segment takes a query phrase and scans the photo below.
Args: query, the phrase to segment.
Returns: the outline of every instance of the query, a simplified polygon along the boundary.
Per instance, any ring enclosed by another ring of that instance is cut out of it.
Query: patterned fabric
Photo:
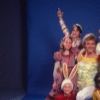
[[[57,61],[61,61],[61,63],[65,62],[67,64],[68,68],[71,67],[73,67],[75,64],[75,55],[72,53],[71,53],[68,55],[64,55],[60,52],[55,52],[54,55],[54,59]]]
[[[65,35],[65,36],[69,36],[69,32],[67,27],[64,21],[62,20],[59,21],[59,22],[62,30]]]
[[[75,47],[73,53],[71,53],[68,55],[64,55],[60,52],[56,52],[54,53],[54,57],[55,61],[61,61],[62,64],[63,62],[67,64],[68,68],[68,70],[69,74],[70,74],[75,64],[75,57],[76,53],[74,53],[79,51],[75,50]],[[73,92],[76,93],[77,91],[77,75],[76,73],[72,80],[72,82],[74,85],[74,87]],[[77,48],[76,47],[76,49],[77,49]],[[56,76],[56,78],[57,78],[57,77]],[[54,79],[55,79],[55,78],[54,77]]]
[[[82,89],[87,86],[93,86],[94,85],[94,81],[93,80],[97,72],[98,60],[98,56],[94,58],[87,58],[83,56],[82,55],[82,59],[78,64],[78,85],[77,83],[79,90]]]
[[[72,47],[79,47],[81,44],[81,39],[79,38],[78,40],[74,40],[72,44]]]

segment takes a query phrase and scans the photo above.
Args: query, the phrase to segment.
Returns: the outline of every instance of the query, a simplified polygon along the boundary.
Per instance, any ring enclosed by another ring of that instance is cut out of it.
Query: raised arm
[[[65,35],[65,36],[69,36],[69,32],[67,27],[63,19],[63,12],[59,9],[61,8],[58,8],[57,17],[58,15],[60,25],[62,30]]]

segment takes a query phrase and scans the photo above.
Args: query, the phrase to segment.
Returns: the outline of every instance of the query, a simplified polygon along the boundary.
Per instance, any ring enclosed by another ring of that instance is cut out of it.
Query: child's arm
[[[61,11],[58,7],[58,10],[57,14],[59,18],[59,22],[62,30],[65,35],[68,36],[69,36],[69,32],[67,27],[63,19],[63,12],[61,12]]]

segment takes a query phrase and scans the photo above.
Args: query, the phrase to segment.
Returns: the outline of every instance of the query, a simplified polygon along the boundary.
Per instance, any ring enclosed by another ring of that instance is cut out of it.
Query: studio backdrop
[[[34,98],[33,100],[36,98],[42,98],[39,100],[44,100],[50,91],[52,87],[53,79],[53,74],[54,62],[53,55],[55,51],[59,50],[59,46],[61,38],[65,36],[64,35],[61,30],[59,23],[59,18],[58,20],[57,13],[59,7],[64,13],[64,15],[63,17],[66,24],[70,32],[71,32],[72,26],[76,23],[78,23],[82,25],[83,32],[81,37],[82,39],[84,35],[91,32],[95,34],[96,36],[98,35],[98,31],[100,27],[100,1],[98,0],[94,1],[96,0],[72,0],[27,0],[27,30],[28,50],[28,54],[27,79],[27,95],[31,96]]]

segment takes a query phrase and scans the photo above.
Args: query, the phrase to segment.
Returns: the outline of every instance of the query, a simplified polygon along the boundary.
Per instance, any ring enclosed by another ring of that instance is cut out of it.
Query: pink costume
[[[67,64],[68,68],[68,72],[70,75],[70,73],[73,68],[75,64],[75,56],[78,52],[78,51],[77,47],[76,50],[74,47],[75,51],[76,52],[70,52],[70,54],[66,55],[65,55],[60,52],[55,52],[54,54],[54,58],[56,62],[61,62],[61,63],[65,62]],[[48,100],[54,100],[55,96],[56,96],[61,93],[62,93],[61,88],[61,84],[64,78],[63,74],[59,73],[60,72],[56,73],[54,71],[54,80],[56,83],[56,87],[53,87],[49,94],[49,96],[45,99]],[[77,93],[77,75],[75,75],[72,80],[72,82],[74,85],[73,92],[76,93]],[[58,68],[53,68],[55,69],[59,68],[57,67],[59,66],[54,66]]]
[[[68,68],[68,74],[69,72],[69,75],[72,70],[75,64],[75,55],[79,52],[77,48],[76,47],[76,50],[74,46],[75,52],[71,52],[69,55],[65,55],[60,52],[55,52],[54,54],[54,58],[56,61],[60,61],[61,63],[65,62],[67,64]],[[76,75],[72,80],[73,85],[74,83],[74,88],[73,90],[76,94],[77,90],[77,83],[76,79],[77,81]],[[59,55],[59,56],[58,57],[58,55]]]

